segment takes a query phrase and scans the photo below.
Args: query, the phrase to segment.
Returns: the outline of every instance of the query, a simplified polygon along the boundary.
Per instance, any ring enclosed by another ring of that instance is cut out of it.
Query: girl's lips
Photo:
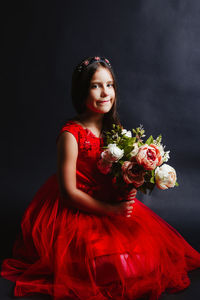
[[[96,102],[100,103],[106,103],[111,101],[109,100],[100,100]]]

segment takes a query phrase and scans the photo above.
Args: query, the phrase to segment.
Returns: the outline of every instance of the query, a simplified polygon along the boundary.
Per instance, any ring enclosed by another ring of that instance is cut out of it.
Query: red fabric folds
[[[39,190],[25,212],[21,226],[21,233],[15,244],[12,258],[4,260],[1,272],[2,276],[16,283],[14,292],[14,296],[23,296],[37,293],[50,294],[55,300],[62,299],[100,300],[107,299],[138,299],[146,295],[151,300],[158,299],[162,292],[166,291],[170,293],[179,291],[187,287],[190,283],[187,272],[200,267],[200,254],[190,246],[178,232],[136,198],[132,218],[99,216],[84,213],[78,210],[67,208],[67,202],[61,199],[56,175],[52,175]],[[102,140],[95,137],[92,133],[71,121],[66,124],[64,129],[72,133],[76,137],[79,147],[79,155],[77,163],[77,184],[79,188],[103,201],[116,201],[116,191],[112,188],[110,176],[99,174],[96,163],[101,151]],[[87,151],[83,147],[87,143]]]

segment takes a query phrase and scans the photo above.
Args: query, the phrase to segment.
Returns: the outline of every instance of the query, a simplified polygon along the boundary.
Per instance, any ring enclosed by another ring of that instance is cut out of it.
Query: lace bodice
[[[112,189],[112,195],[113,193],[112,181],[111,176],[102,174],[101,174],[97,167],[97,163],[100,158],[100,155],[103,149],[102,148],[104,144],[103,138],[98,138],[88,129],[83,128],[82,126],[74,121],[68,121],[61,130],[59,136],[62,132],[67,131],[74,135],[76,139],[78,146],[77,171],[76,169],[77,181],[77,187],[91,195],[95,196],[105,201],[108,197]]]

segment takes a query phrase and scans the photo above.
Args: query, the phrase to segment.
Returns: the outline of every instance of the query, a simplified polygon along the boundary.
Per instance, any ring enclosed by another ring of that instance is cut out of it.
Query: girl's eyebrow
[[[91,83],[94,83],[92,84],[97,83],[101,83],[101,81],[94,80],[96,81],[91,81]],[[113,80],[108,80],[107,83],[113,83]]]

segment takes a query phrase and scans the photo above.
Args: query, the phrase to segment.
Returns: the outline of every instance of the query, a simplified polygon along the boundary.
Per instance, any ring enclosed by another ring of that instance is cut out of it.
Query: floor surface
[[[200,298],[200,269],[193,271],[189,273],[189,276],[191,280],[191,285],[186,289],[185,290],[175,294],[163,294],[160,299],[161,300],[199,300]],[[12,295],[13,287],[13,283],[9,281],[2,278],[0,278],[0,300],[11,300],[15,299]],[[17,299],[22,300],[49,300],[52,298],[51,297],[43,295],[38,295],[36,296],[29,297],[17,298]]]

